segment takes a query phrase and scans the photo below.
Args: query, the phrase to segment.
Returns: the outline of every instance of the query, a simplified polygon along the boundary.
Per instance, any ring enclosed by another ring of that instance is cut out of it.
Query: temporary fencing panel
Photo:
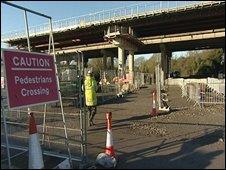
[[[43,108],[39,107],[31,107],[32,111],[34,114],[37,126],[40,139],[40,143],[42,143],[42,150],[50,152],[56,154],[60,154],[67,155],[67,150],[65,140],[64,129],[63,125],[61,112],[59,107],[52,108],[51,106],[47,108],[46,112],[45,123],[43,118],[44,113]],[[28,131],[28,120],[29,116],[27,110],[23,110],[9,111],[5,109],[6,113],[7,113],[6,118],[7,119],[8,131],[9,145],[12,146],[24,148],[26,149],[28,146],[28,140],[29,136]],[[80,131],[79,112],[65,112],[65,116],[68,134],[69,146],[73,155],[76,160],[79,160],[80,154],[80,148],[81,140]],[[1,134],[4,135],[3,129],[5,128],[1,127]],[[3,139],[0,144],[4,145],[5,141]],[[1,122],[2,127],[3,126],[3,122]]]
[[[115,97],[118,91],[117,78],[117,74],[116,70],[101,70],[100,73],[100,82],[97,83],[100,85],[100,93],[98,93],[98,95],[101,99],[102,102],[106,101]]]
[[[145,74],[144,73],[136,72],[135,73],[134,77],[135,75],[135,82],[134,80],[135,84],[135,88],[138,89],[144,86],[145,86],[145,81],[144,76]]]
[[[68,158],[67,144],[65,141],[65,133],[64,122],[66,123],[67,131],[67,139],[70,150],[72,156],[72,160],[82,162],[83,157],[86,155],[84,148],[84,143],[86,139],[86,134],[85,130],[87,122],[84,112],[80,112],[79,108],[75,108],[74,106],[68,105],[69,98],[75,98],[72,100],[77,100],[76,103],[78,103],[79,97],[77,68],[73,67],[74,68],[70,67],[65,69],[68,73],[65,77],[65,70],[59,73],[63,73],[60,80],[62,99],[64,106],[66,105],[69,107],[64,107],[64,112],[65,118],[63,123],[62,116],[60,104],[59,102],[51,104],[31,107],[30,108],[34,115],[36,123],[43,154],[50,155],[62,158]],[[28,150],[29,128],[29,115],[26,109],[11,110],[11,111],[8,110],[6,93],[5,86],[2,86],[1,91],[1,113],[5,111],[8,137],[8,141],[10,149],[23,150],[22,154]],[[3,157],[6,158],[6,140],[4,130],[4,123],[3,118],[1,114],[1,147]],[[28,162],[21,162],[25,166]],[[10,156],[13,157],[18,155],[16,154]],[[4,162],[8,159],[3,159]],[[72,71],[67,71],[68,70],[74,70]]]
[[[197,104],[202,107],[204,107],[205,104],[224,104],[225,102],[225,84],[224,82],[220,83],[208,83],[210,82],[204,83],[192,83],[186,82],[188,83],[183,83],[181,86],[182,93],[182,97],[187,97],[187,100],[190,101],[194,101],[196,106],[196,104]]]
[[[209,84],[200,83],[199,86],[199,92],[200,102],[201,106],[204,106],[204,104],[224,104],[225,102],[225,84],[223,83],[207,83]]]
[[[78,87],[79,81],[78,64],[77,60],[72,60],[71,63],[74,62],[74,65],[69,65],[67,64],[63,65],[59,65],[58,70],[60,76],[59,77],[61,93],[62,97],[63,105],[66,106],[74,106],[78,107],[79,105],[79,101],[78,96],[79,98],[79,85]]]

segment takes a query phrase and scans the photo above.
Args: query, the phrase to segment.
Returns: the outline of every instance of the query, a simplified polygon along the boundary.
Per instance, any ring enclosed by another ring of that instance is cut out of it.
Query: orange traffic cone
[[[113,146],[113,138],[111,125],[112,125],[111,119],[112,117],[112,113],[110,112],[108,113],[106,113],[107,125],[107,132],[106,145],[105,152],[107,155],[115,157],[115,154]]]
[[[151,116],[155,116],[157,114],[156,107],[156,103],[155,98],[156,100],[156,93],[154,89],[153,93],[152,102],[153,100],[152,105],[152,110],[150,114]]]
[[[114,151],[113,142],[113,137],[111,129],[111,124],[112,113],[110,112],[108,113],[106,113],[107,125],[107,133],[106,144],[105,153],[101,153],[97,156],[95,165],[96,163],[97,167],[99,165],[105,168],[111,168],[116,167],[117,163],[117,159]]]
[[[29,158],[29,169],[40,169],[44,168],[43,158],[41,149],[38,135],[37,130],[37,129],[34,116],[33,117],[33,113],[30,113],[29,126]]]

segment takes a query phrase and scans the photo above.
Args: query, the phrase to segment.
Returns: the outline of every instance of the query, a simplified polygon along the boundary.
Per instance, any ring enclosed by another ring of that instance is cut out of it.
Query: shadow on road
[[[179,108],[169,108],[171,109],[167,112],[166,110],[166,112],[162,111],[157,111],[157,115],[151,116],[153,117],[157,117],[171,114],[178,111],[184,110],[188,110],[190,108],[186,107],[183,107]]]
[[[127,100],[127,98],[125,97],[121,97],[123,98],[116,98],[110,99],[106,101],[102,102],[99,102],[98,105],[113,104],[120,104],[129,102],[133,102],[135,100]]]
[[[133,168],[135,167],[140,169],[144,168],[159,169],[159,168],[164,169],[178,169],[178,168],[182,169],[186,168],[187,169],[203,169],[210,165],[212,159],[221,154],[224,153],[224,150],[221,150],[210,152],[205,153],[198,150],[201,147],[218,142],[219,138],[223,136],[223,129],[218,129],[212,132],[207,132],[204,135],[188,140],[186,138],[178,140],[175,140],[171,142],[166,142],[165,138],[160,145],[128,153],[123,153],[125,154],[120,155],[120,161],[117,168]],[[165,155],[152,156],[153,153],[161,152],[161,150],[174,147],[182,142],[181,149],[177,152],[172,153]]]
[[[196,123],[189,123],[185,122],[187,123],[181,122],[154,122],[157,124],[171,124],[186,125],[197,125],[206,126],[221,127],[225,127],[225,125],[212,124],[208,124]]]

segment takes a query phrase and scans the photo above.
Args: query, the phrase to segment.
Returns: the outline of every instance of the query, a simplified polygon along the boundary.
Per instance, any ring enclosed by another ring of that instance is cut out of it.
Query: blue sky
[[[125,6],[141,3],[148,1],[10,1],[10,2],[30,9],[51,16],[54,20],[58,20],[71,17],[79,16],[100,11],[105,10],[122,7],[127,7]],[[4,33],[13,31],[17,30],[21,30],[25,29],[24,16],[23,11],[7,5],[2,3],[1,4],[1,34]],[[45,18],[29,13],[28,14],[28,18],[29,26],[40,25],[44,23],[49,22]],[[172,54],[174,55],[183,54],[179,52]],[[149,54],[147,55],[141,55],[147,57],[152,56]]]
[[[51,16],[54,20],[58,20],[71,17],[84,15],[87,14],[109,9],[123,7],[134,4],[145,2],[146,1],[25,1],[12,1],[10,2],[33,10]],[[24,15],[22,11],[15,8],[2,3],[1,4],[1,27],[2,33],[14,30],[23,29],[24,29]],[[30,26],[34,25],[38,25],[47,22],[47,20],[35,15],[29,13],[29,24]]]

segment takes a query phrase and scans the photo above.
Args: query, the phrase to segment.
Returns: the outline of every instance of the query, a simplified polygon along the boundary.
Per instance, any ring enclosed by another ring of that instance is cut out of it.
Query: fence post
[[[11,169],[11,165],[10,154],[9,147],[8,134],[8,130],[6,122],[5,111],[4,110],[4,106],[1,107],[1,108],[4,124],[4,129],[6,144],[7,153],[8,161],[8,165],[9,169]]]

